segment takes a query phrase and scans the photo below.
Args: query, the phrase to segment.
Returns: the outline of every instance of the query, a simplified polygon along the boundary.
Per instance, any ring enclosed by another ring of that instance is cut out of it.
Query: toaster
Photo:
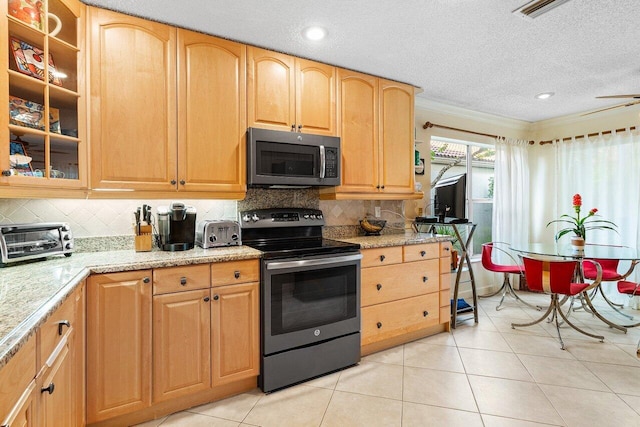
[[[241,230],[238,222],[229,220],[205,220],[198,222],[196,227],[195,242],[198,246],[206,249],[208,248],[230,246],[237,246],[241,245]]]

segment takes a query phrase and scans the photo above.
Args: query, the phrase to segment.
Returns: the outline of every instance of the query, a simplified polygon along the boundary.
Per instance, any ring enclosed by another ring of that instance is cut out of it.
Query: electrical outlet
[[[381,216],[381,208],[379,206],[375,206],[377,207],[374,207],[374,215],[377,219],[378,218]]]

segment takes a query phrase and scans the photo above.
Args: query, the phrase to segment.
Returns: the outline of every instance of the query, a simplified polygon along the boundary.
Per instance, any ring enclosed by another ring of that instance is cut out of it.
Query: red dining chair
[[[640,296],[640,283],[636,283],[631,281],[622,280],[618,282],[617,287],[619,293],[629,295],[630,298],[637,296]],[[621,326],[628,327],[635,327],[640,326],[640,322],[624,325]],[[640,352],[640,341],[638,348]],[[633,317],[629,316],[632,321]]]
[[[481,298],[486,298],[494,296],[501,293],[501,299],[499,303],[496,307],[497,311],[501,309],[506,295],[509,295],[528,306],[537,310],[541,310],[541,307],[533,305],[521,299],[517,294],[511,284],[510,279],[510,275],[515,274],[523,276],[524,271],[523,265],[519,264],[511,254],[497,245],[505,244],[501,242],[490,242],[482,245],[482,255],[481,259],[483,267],[487,270],[492,272],[501,273],[504,275],[502,286],[496,291],[487,295],[481,296]],[[506,255],[514,263],[509,265],[497,264],[492,259],[494,249],[500,253]]]
[[[596,280],[592,283],[575,283],[574,279],[578,266],[578,261],[555,261],[535,259],[523,257],[527,284],[530,289],[550,294],[551,302],[546,312],[538,319],[529,323],[520,324],[512,323],[511,328],[532,326],[549,317],[549,322],[555,322],[557,332],[561,347],[564,351],[565,347],[560,331],[560,317],[568,325],[582,334],[604,341],[604,336],[592,334],[581,329],[571,322],[562,310],[561,306],[565,299],[560,300],[560,296],[572,297],[580,294],[584,295],[586,300],[590,303],[586,293],[599,285],[602,278],[602,270],[599,264],[586,259],[583,263],[593,263],[597,272]]]
[[[633,260],[628,270],[622,274],[618,273],[619,260],[615,259],[600,259],[594,258],[593,261],[597,262],[602,268],[602,282],[618,282],[623,281],[633,272],[638,261],[637,260]],[[611,308],[621,315],[633,321],[633,317],[619,310],[624,306],[621,304],[617,304],[610,300],[603,291],[602,286],[600,286],[594,290],[594,294],[599,291],[602,297]],[[585,263],[583,266],[583,274],[585,279],[594,280],[597,274],[595,267],[590,263]]]

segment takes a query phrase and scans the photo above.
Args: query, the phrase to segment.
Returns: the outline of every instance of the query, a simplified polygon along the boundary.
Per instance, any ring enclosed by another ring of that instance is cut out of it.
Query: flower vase
[[[574,251],[578,253],[584,253],[585,245],[585,240],[583,237],[577,236],[572,236],[571,239],[571,246],[573,250]]]

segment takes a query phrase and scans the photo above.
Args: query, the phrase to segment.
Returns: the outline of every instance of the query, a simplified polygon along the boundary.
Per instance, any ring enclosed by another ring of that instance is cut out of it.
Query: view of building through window
[[[492,221],[494,177],[495,147],[489,145],[435,137],[431,141],[431,191],[430,196],[432,207],[431,212],[435,213],[440,208],[434,205],[434,186],[444,179],[457,175],[466,174],[466,219],[478,225],[468,249],[471,255],[481,253],[481,244],[492,241]]]

